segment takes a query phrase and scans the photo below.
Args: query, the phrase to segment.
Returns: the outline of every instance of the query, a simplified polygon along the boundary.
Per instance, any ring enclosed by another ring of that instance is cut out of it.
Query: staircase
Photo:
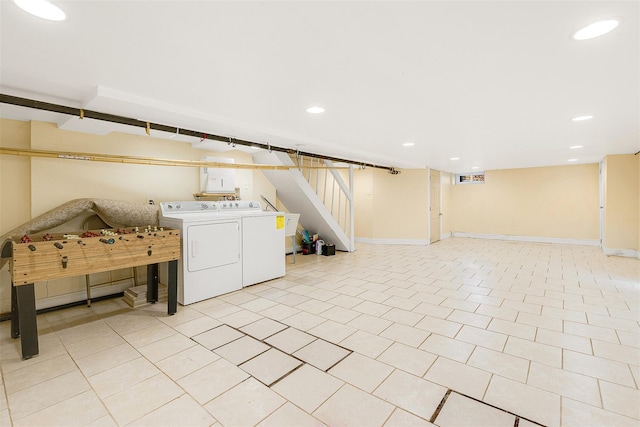
[[[308,158],[298,158],[296,163],[287,153],[277,152],[270,152],[264,150],[253,154],[253,161],[257,164],[262,164],[292,166],[290,170],[261,170],[276,189],[278,199],[291,213],[300,213],[300,224],[306,229],[319,235],[324,242],[334,244],[337,250],[351,252],[355,250],[353,224],[354,220],[352,184],[353,180],[353,170],[351,165],[348,170],[349,187],[345,182],[340,172],[336,169],[331,161]]]

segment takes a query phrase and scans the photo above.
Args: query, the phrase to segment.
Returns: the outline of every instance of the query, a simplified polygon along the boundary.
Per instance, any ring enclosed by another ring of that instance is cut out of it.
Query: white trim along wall
[[[603,246],[602,249],[605,255],[610,256],[614,256],[629,257],[636,258],[640,259],[640,251],[635,250],[631,249],[623,249],[607,248]]]
[[[600,246],[600,243],[598,239],[582,239],[560,238],[526,236],[503,235],[495,234],[463,233],[465,232],[453,232],[453,237],[461,237],[483,239],[528,242],[560,244],[577,245],[592,246]]]
[[[387,245],[430,245],[429,239],[386,239],[370,238],[366,238],[356,237],[355,240],[356,243],[372,244]]]

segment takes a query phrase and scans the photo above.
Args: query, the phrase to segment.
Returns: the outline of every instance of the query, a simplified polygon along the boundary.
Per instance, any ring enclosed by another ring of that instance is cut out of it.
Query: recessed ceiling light
[[[410,147],[415,145],[415,143],[413,142],[408,142],[401,144],[405,147]]]
[[[461,158],[457,157],[454,157],[450,158],[450,160],[455,161],[455,160],[459,160]]]
[[[572,38],[576,40],[586,40],[595,38],[603,35],[608,33],[614,29],[619,25],[620,21],[619,19],[609,19],[605,20],[599,21],[590,24],[573,33]]]
[[[583,145],[573,145],[575,146],[571,146],[568,148],[572,149],[576,149],[583,148]]]
[[[591,115],[586,115],[582,116],[579,116],[572,118],[572,121],[583,121],[592,119],[594,117]]]
[[[579,160],[575,158],[572,159],[568,159],[568,162],[576,162]]]
[[[13,0],[15,4],[25,11],[35,16],[45,19],[55,21],[62,21],[66,19],[66,15],[64,11],[58,7],[45,0]]]
[[[306,109],[307,112],[313,114],[319,114],[324,112],[325,110],[324,108],[317,106],[311,106]]]

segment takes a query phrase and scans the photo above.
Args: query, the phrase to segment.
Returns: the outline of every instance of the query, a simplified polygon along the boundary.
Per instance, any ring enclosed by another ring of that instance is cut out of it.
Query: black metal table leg
[[[178,261],[174,260],[168,262],[168,302],[168,315],[174,315],[177,311],[177,291]]]
[[[158,292],[159,274],[158,263],[147,265],[147,302],[154,303],[158,301]]]
[[[11,337],[16,338],[20,336],[20,329],[19,313],[17,301],[17,295],[16,288],[11,282]]]
[[[25,284],[27,285],[14,286],[16,297],[17,319],[19,323],[19,333],[21,340],[22,356],[24,360],[29,359],[39,353],[37,325],[34,284]],[[13,312],[12,314],[12,323],[13,321]]]

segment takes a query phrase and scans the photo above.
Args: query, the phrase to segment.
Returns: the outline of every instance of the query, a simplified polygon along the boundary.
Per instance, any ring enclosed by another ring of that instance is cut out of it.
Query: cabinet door
[[[188,248],[187,261],[188,271],[193,272],[240,262],[240,227],[238,221],[225,222],[196,225],[192,225],[187,228],[187,240]]]

